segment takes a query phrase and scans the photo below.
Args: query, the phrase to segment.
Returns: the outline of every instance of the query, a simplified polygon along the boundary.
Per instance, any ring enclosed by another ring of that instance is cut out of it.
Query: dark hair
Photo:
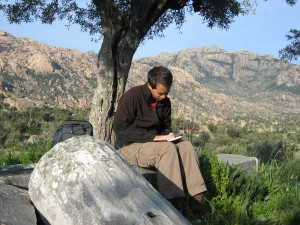
[[[155,66],[157,67],[153,67],[148,73],[148,77],[147,77],[149,85],[154,89],[156,89],[156,85],[158,84],[162,84],[168,87],[171,87],[173,79],[173,76],[169,69],[163,66]]]

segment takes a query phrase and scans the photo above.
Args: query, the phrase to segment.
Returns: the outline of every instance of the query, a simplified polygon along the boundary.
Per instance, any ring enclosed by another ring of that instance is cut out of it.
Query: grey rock
[[[84,224],[141,224],[145,225],[156,224],[174,224],[178,225],[183,224],[191,224],[166,200],[132,167],[106,142],[96,140],[90,136],[78,136],[67,140],[56,145],[39,160],[30,178],[29,185],[29,194],[31,199],[35,206],[47,222],[53,225]]]
[[[241,155],[229,154],[217,154],[217,157],[219,161],[229,165],[233,165],[240,166],[243,171],[249,172],[258,171],[258,159],[255,157],[249,157]]]
[[[27,191],[13,186],[4,184],[0,184],[0,224],[9,225],[32,225],[37,224],[37,220],[34,207],[33,206],[28,195]]]
[[[31,174],[35,166],[35,164],[15,164],[17,165],[12,165],[0,167],[0,184],[6,184],[11,185],[25,189],[28,189],[28,184],[30,177]]]

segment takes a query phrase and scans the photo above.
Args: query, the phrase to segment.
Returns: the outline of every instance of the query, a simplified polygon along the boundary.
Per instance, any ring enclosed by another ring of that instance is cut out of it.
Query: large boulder
[[[29,183],[29,195],[36,208],[40,212],[46,223],[53,225],[94,224],[141,224],[145,225],[156,224],[163,225],[174,224],[191,224],[166,200],[134,169],[106,142],[96,140],[90,136],[78,136],[67,140],[56,145],[40,159],[31,175]]]

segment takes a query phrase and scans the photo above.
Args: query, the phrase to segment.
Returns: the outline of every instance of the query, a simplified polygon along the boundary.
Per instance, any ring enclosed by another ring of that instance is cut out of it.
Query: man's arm
[[[130,142],[138,142],[142,143],[152,141],[154,140],[155,135],[138,129],[133,125],[134,121],[136,118],[137,107],[141,105],[142,103],[141,104],[142,99],[138,98],[136,94],[129,91],[122,96],[120,100],[116,114],[115,113],[113,128],[115,132],[118,137]]]
[[[138,130],[128,123],[124,123],[120,121],[116,121],[113,126],[113,128],[116,134],[117,135],[121,138],[131,142],[139,142],[141,143],[153,141],[155,137],[155,135],[151,133],[147,132],[143,132]]]

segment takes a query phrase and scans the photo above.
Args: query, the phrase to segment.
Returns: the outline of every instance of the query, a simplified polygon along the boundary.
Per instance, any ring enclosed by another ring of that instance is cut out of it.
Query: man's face
[[[155,100],[160,101],[166,98],[170,90],[170,87],[168,87],[162,84],[157,84],[155,89],[153,88],[148,84],[148,87],[154,99],[157,99]]]

